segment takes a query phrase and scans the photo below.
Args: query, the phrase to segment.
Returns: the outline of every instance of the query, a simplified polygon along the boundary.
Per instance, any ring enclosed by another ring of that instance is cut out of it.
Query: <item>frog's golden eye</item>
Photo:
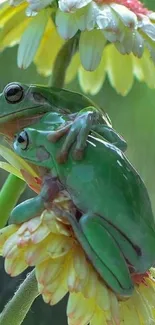
[[[23,97],[24,93],[24,91],[21,85],[17,83],[11,83],[7,85],[4,89],[4,94],[7,101],[8,102],[14,104],[15,104],[21,101]]]
[[[18,147],[19,147],[19,145],[22,150],[26,150],[28,147],[29,143],[29,139],[28,135],[26,131],[22,131],[17,137],[16,139],[16,143],[18,143]]]

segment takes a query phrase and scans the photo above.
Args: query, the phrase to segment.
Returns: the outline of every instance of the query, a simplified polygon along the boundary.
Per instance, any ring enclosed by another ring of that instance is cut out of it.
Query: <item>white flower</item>
[[[59,9],[56,15],[56,23],[59,34],[65,39],[72,38],[79,30],[82,32],[80,38],[80,56],[83,67],[89,71],[95,70],[98,66],[102,57],[104,47],[108,41],[114,44],[118,51],[122,54],[128,54],[132,53],[139,58],[143,55],[144,48],[147,47],[154,62],[155,62],[155,15],[144,8],[140,2],[134,1],[133,5],[138,4],[133,9],[126,6],[129,1],[124,0],[124,4],[110,3],[106,4],[88,0],[83,0],[79,1],[75,0],[59,0]],[[132,5],[133,0],[130,1]]]

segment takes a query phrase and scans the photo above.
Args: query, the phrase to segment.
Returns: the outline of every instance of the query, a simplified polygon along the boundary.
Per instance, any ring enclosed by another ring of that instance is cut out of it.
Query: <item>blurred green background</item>
[[[93,97],[94,102],[95,101],[107,111],[112,121],[114,128],[122,134],[128,143],[128,149],[127,154],[130,160],[139,172],[147,187],[151,198],[153,210],[155,215],[155,128],[155,91],[148,88],[144,83],[140,83],[135,80],[133,88],[126,97],[121,97],[112,89],[107,80],[103,88],[98,95]],[[19,81],[25,83],[38,83],[47,84],[49,80],[38,75],[34,65],[25,71],[26,70],[18,70],[16,62],[16,48],[8,49],[0,55],[0,92],[6,84],[12,81]],[[43,302],[42,298],[38,298],[32,307],[23,324],[26,325],[46,325],[53,324],[58,325],[60,324],[65,325],[67,324],[66,320],[65,307],[67,298],[56,306],[50,307]],[[26,273],[23,274],[13,279],[4,273],[4,262],[1,257],[0,264],[0,312],[6,303],[11,297],[16,289],[18,284],[24,279]],[[77,80],[74,80],[74,82],[68,86],[71,90],[81,91]],[[4,171],[0,170],[0,188],[3,183],[7,175]],[[22,200],[33,195],[31,191],[27,189],[21,199]],[[154,0],[148,0],[144,3],[149,3],[149,7],[155,10],[155,5]],[[0,140],[3,144],[3,139]]]

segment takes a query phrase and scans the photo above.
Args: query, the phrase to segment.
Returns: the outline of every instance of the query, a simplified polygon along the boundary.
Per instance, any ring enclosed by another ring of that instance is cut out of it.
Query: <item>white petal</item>
[[[144,41],[142,37],[138,32],[137,30],[135,33],[135,34],[133,46],[132,53],[133,51],[133,54],[139,58],[142,57],[144,50]]]
[[[113,3],[112,5],[111,3],[111,6],[113,9],[117,14],[125,26],[130,27],[128,28],[133,28],[137,26],[137,18],[136,14],[135,14],[127,8],[125,6]]]
[[[147,42],[146,41],[146,45],[150,53],[151,57],[152,61],[153,59],[154,65],[155,63],[155,49]]]
[[[52,3],[52,0],[43,0],[45,1],[39,0],[27,0],[28,4],[29,2],[29,6],[32,10],[36,10],[37,11],[46,7]]]
[[[96,18],[96,22],[100,29],[106,29],[114,31],[118,29],[119,20],[115,13],[114,12],[110,7],[111,6],[105,5],[99,8],[96,4],[96,10],[95,14]]]
[[[152,13],[148,14],[148,17],[151,19],[149,20],[155,21],[155,12],[150,12]]]
[[[141,28],[142,31],[153,41],[155,41],[155,25],[149,22],[148,23],[144,23]]]
[[[19,67],[25,69],[31,64],[38,48],[41,40],[44,33],[47,22],[49,17],[50,11],[46,10],[42,10],[38,15],[33,18],[33,19],[30,23],[22,36],[18,50],[18,59],[17,57],[18,65]]]
[[[132,52],[134,41],[135,34],[133,32],[132,33],[130,29],[126,28],[125,31],[123,40],[120,43],[118,42],[115,44],[117,49],[118,49],[121,54],[130,54]]]
[[[10,6],[17,6],[21,4],[21,3],[25,1],[23,0],[10,0]]]
[[[85,7],[89,2],[90,4],[91,0],[79,0],[81,1],[77,0],[59,0],[58,3],[60,10],[66,12],[73,12],[77,10],[75,9],[79,9]]]
[[[56,22],[56,24],[58,32],[62,38],[67,39],[69,39],[73,37],[76,33],[78,29],[78,26],[76,22],[76,18],[75,14],[73,14],[63,13],[62,11],[58,10],[57,10],[55,22]]]
[[[80,58],[83,66],[86,70],[91,71],[95,70],[100,62],[102,57],[103,49],[106,43],[106,41],[101,31],[99,30],[93,30],[91,31],[86,31],[81,33],[80,41],[79,44]]]
[[[76,12],[76,16],[78,28],[82,31],[86,30],[90,30],[94,29],[94,27],[96,23],[94,15],[94,9],[92,3],[88,5],[88,6],[81,9]]]

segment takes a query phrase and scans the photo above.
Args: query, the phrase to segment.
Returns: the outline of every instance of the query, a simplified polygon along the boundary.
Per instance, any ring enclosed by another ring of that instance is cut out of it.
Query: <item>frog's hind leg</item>
[[[94,131],[105,139],[105,140],[114,145],[122,151],[125,152],[127,148],[127,144],[124,138],[116,132],[113,128],[108,126],[105,124],[96,124],[98,125],[93,125],[92,130]]]
[[[115,240],[104,226],[101,218],[95,215],[91,215],[87,214],[82,216],[78,222],[74,216],[68,213],[63,214],[72,226],[74,232],[77,239],[83,248],[89,260],[101,277],[113,291],[117,294],[121,296],[130,296],[133,291],[133,284],[126,261],[121,252]]]

